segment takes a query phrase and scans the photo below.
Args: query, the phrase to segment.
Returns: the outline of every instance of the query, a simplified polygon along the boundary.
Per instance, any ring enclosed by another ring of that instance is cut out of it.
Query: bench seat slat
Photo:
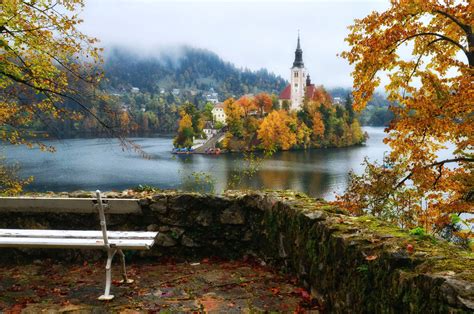
[[[81,248],[88,249],[94,248],[99,249],[104,248],[104,243],[102,238],[93,239],[61,238],[39,238],[17,237],[0,237],[0,247],[11,247],[16,248],[20,247],[31,248]],[[154,240],[148,240],[140,239],[128,240],[109,239],[109,243],[120,249],[126,249],[143,250],[151,248],[154,244]]]
[[[0,238],[7,237],[41,238],[102,238],[102,231],[93,231],[71,230],[49,230],[27,229],[0,229]],[[153,239],[157,236],[157,232],[145,232],[111,231],[107,231],[107,235],[109,239]]]

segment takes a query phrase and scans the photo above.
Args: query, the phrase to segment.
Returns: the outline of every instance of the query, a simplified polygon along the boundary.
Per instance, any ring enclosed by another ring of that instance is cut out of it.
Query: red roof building
[[[313,84],[311,82],[309,74],[308,74],[306,78],[305,94],[305,98],[308,99],[313,99],[316,90],[316,86]],[[286,100],[290,100],[292,99],[291,94],[291,84],[288,84],[279,95],[279,100],[281,101]]]

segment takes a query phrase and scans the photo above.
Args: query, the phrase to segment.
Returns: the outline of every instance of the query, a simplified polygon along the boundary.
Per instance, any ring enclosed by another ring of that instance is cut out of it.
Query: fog
[[[107,50],[113,46],[123,46],[143,54],[159,56],[163,51],[179,51],[180,45],[185,45],[207,49],[216,53],[223,59],[233,63],[237,66],[255,70],[263,68],[287,78],[293,61],[298,31],[300,31],[304,62],[311,75],[313,82],[330,87],[339,86],[351,86],[350,67],[346,61],[336,55],[348,47],[344,41],[348,32],[347,28],[355,18],[361,18],[375,10],[383,10],[388,7],[388,1],[272,1],[268,0],[246,1],[182,1],[140,0],[86,0],[81,17],[85,20],[80,29],[89,35],[100,39],[100,45]]]

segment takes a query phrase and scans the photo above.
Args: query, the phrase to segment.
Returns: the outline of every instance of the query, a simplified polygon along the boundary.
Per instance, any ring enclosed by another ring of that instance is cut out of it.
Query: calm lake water
[[[22,176],[34,175],[34,182],[25,188],[30,191],[117,190],[121,190],[143,184],[151,185],[166,189],[199,190],[204,187],[192,175],[200,172],[207,173],[215,191],[220,192],[226,188],[234,175],[246,167],[246,163],[240,154],[231,154],[216,156],[199,155],[177,156],[171,154],[172,144],[172,137],[157,137],[155,138],[132,138],[151,158],[145,159],[133,152],[124,152],[115,140],[105,139],[72,139],[48,142],[56,147],[57,153],[47,153],[21,146],[4,145],[3,150],[8,162],[17,162]],[[250,178],[245,178],[236,186],[244,188],[292,189],[302,191],[314,197],[334,198],[334,193],[343,191],[347,183],[347,174],[352,169],[358,173],[362,171],[361,163],[366,155],[372,160],[382,161],[383,153],[389,148],[382,142],[384,137],[383,128],[366,127],[369,137],[365,146],[333,149],[316,149],[304,151],[279,152],[262,162],[256,174]]]

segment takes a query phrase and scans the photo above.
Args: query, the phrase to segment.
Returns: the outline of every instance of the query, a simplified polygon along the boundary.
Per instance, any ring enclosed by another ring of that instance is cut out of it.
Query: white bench
[[[0,229],[0,247],[17,248],[68,248],[91,249],[104,249],[107,253],[105,291],[98,300],[110,300],[115,297],[110,294],[111,280],[111,266],[114,255],[118,253],[121,260],[121,273],[123,278],[122,282],[127,284],[134,282],[127,277],[123,249],[142,250],[150,249],[154,243],[157,232],[139,232],[107,231],[105,216],[105,210],[109,213],[134,213],[141,212],[137,199],[102,199],[98,189],[96,195],[97,199],[63,198],[22,198],[6,197],[0,198],[0,211],[17,212],[74,212],[78,213],[99,212],[101,231],[57,230]]]

